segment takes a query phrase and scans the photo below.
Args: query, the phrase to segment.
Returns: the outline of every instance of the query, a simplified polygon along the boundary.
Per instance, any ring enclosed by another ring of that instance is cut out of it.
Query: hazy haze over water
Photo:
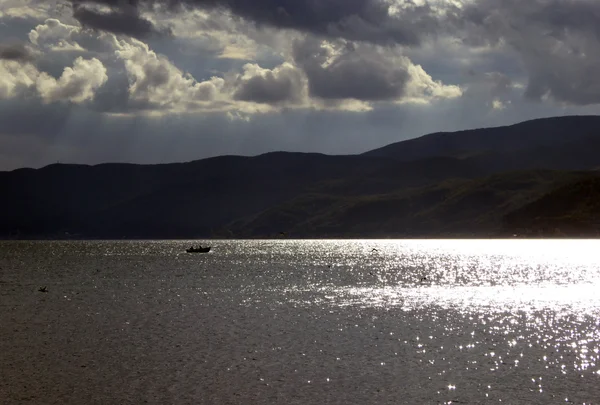
[[[185,254],[192,241],[128,241],[0,242],[0,404],[210,403],[360,404],[483,403],[595,403],[600,397],[600,241],[575,240],[439,241],[277,241],[209,241],[214,250],[207,254]],[[47,286],[48,293],[37,292],[39,286]]]

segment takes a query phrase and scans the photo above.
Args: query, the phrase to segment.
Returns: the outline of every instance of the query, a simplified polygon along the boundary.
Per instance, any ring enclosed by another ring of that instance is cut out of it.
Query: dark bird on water
[[[48,291],[46,286],[42,287],[39,287],[38,291],[40,292],[44,292],[44,293]]]

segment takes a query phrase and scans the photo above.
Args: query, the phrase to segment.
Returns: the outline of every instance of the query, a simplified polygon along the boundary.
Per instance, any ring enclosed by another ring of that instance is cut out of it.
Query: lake
[[[0,241],[0,403],[7,404],[448,404],[508,403],[513,404],[598,403],[600,388],[600,240],[262,240],[243,241],[215,240],[198,242],[212,246],[210,254],[187,254],[184,250],[196,241]]]

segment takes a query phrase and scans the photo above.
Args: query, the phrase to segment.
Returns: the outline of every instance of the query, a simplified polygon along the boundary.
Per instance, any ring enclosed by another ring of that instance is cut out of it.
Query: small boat
[[[204,247],[200,246],[196,248],[192,247],[191,247],[187,249],[186,250],[187,253],[207,253],[210,251],[211,247]]]

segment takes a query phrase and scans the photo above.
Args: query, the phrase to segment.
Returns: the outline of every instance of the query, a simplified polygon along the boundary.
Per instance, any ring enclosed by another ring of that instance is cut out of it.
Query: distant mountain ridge
[[[151,165],[120,164],[82,165],[55,164],[39,169],[21,169],[0,173],[0,189],[5,197],[0,202],[0,237],[25,237],[148,238],[277,237],[282,232],[291,237],[487,237],[521,234],[544,236],[548,228],[533,227],[544,221],[528,222],[517,213],[539,200],[542,207],[551,206],[555,198],[566,199],[564,194],[553,194],[554,190],[595,177],[600,158],[600,116],[571,116],[535,120],[504,127],[432,134],[396,143],[358,155],[335,156],[312,153],[273,152],[253,157],[224,156],[183,163]],[[585,228],[586,236],[594,233],[595,226],[569,228],[571,233]],[[579,224],[585,223],[591,209],[576,217]]]
[[[472,154],[491,151],[502,152],[511,152],[540,147],[555,147],[565,143],[582,141],[590,137],[597,137],[600,133],[600,116],[565,116],[531,120],[507,126],[465,130],[453,132],[438,132],[395,143],[363,153],[362,156],[381,157],[390,157],[403,160],[416,160],[428,157],[441,156],[452,156],[459,157]]]

